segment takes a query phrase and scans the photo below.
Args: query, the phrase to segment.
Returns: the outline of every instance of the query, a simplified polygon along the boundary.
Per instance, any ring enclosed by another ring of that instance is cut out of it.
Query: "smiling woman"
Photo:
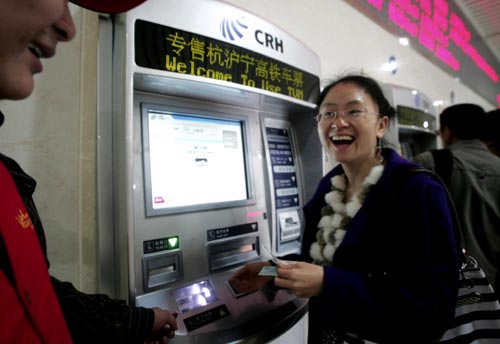
[[[382,343],[427,343],[443,334],[449,319],[453,318],[458,281],[458,263],[452,223],[444,189],[440,183],[422,174],[409,176],[403,183],[394,184],[398,176],[416,165],[402,158],[392,149],[380,147],[380,143],[394,112],[376,81],[363,75],[348,75],[328,85],[321,93],[318,104],[318,133],[324,149],[339,164],[322,178],[314,195],[304,208],[305,227],[301,255],[279,257],[276,277],[257,276],[257,272],[270,262],[250,263],[237,272],[231,282],[239,291],[246,292],[270,282],[281,288],[287,288],[297,296],[309,298],[309,343],[362,343],[359,338]],[[299,261],[295,264],[281,264],[282,259]],[[394,195],[392,210],[388,209],[387,202]]]
[[[412,165],[390,149],[382,149],[380,143],[395,113],[375,80],[361,75],[347,75],[325,87],[318,102],[319,113],[316,117],[319,137],[326,152],[339,164],[323,178],[314,197],[305,207],[306,231],[304,241],[305,255],[314,264],[323,267],[320,283],[310,301],[310,342],[327,342],[333,338],[345,338],[349,332],[361,337],[383,342],[399,341],[409,343],[413,341],[404,334],[415,334],[414,342],[422,342],[440,334],[445,329],[445,319],[452,317],[456,288],[457,268],[453,242],[452,227],[446,202],[441,197],[444,191],[437,183],[420,178],[411,180],[404,187],[408,193],[398,201],[403,207],[388,215],[384,200],[393,188],[392,181],[399,170],[407,169]],[[429,286],[423,299],[441,298],[437,313],[441,314],[436,322],[417,325],[403,319],[433,318],[433,303],[419,302],[414,303],[421,287],[417,281],[406,284],[406,271],[420,270],[418,261],[413,258],[428,254],[415,243],[423,241],[444,244],[444,252],[431,252],[430,270],[422,274],[423,281],[427,277],[435,280],[436,284]],[[283,266],[283,272],[278,269],[279,278],[274,281],[276,285],[286,287],[302,273]],[[432,209],[434,206],[448,222],[439,225],[439,217],[422,219],[415,209]],[[441,260],[445,262],[446,272],[437,279]],[[425,335],[417,335],[419,326],[425,326],[431,330]],[[384,276],[391,277],[374,278],[380,268],[379,263],[383,265]],[[399,262],[393,263],[382,257],[389,253]],[[360,317],[345,317],[346,313],[364,315]],[[396,243],[402,249],[395,249],[390,243]],[[321,314],[329,314],[330,320],[326,320]],[[441,201],[430,199],[436,195]],[[414,220],[414,225],[406,222]],[[437,233],[429,234],[437,228]],[[361,257],[371,257],[367,261]],[[385,324],[391,324],[391,330]]]
[[[380,163],[381,158],[378,146],[388,126],[389,118],[394,116],[394,111],[385,99],[377,84],[372,84],[368,78],[356,76],[349,76],[338,80],[325,88],[318,103],[320,111],[317,116],[319,137],[325,150],[333,160],[342,163],[347,172],[354,171],[360,171],[353,173],[364,178],[374,166]],[[362,180],[352,183],[350,192],[354,193],[360,190]]]
[[[53,56],[57,45],[60,42],[71,40],[75,34],[75,27],[67,5],[67,1],[61,0],[50,0],[40,1],[34,0],[8,1],[0,1],[0,8],[2,27],[0,31],[0,42],[2,42],[2,48],[0,52],[0,99],[21,99],[30,95],[34,87],[33,75],[42,72],[43,68],[41,58]]]

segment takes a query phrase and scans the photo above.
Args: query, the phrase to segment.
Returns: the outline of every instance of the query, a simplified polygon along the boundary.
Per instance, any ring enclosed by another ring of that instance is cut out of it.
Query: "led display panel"
[[[494,56],[492,52],[480,38],[473,26],[462,12],[458,3],[463,1],[453,0],[354,0],[347,2],[393,33],[409,39],[411,46],[427,57],[431,61],[493,103],[500,103],[500,64]]]

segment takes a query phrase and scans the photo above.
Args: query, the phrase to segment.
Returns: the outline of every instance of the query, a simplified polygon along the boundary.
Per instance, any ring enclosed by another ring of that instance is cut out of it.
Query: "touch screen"
[[[249,198],[244,140],[244,122],[240,120],[202,116],[190,114],[160,111],[148,107],[147,114],[146,167],[145,171],[149,180],[150,187],[147,191],[152,210],[169,210],[202,205],[211,205],[245,200]]]

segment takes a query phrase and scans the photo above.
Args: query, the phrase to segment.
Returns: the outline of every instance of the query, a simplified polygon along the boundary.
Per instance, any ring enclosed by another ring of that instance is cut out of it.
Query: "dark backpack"
[[[433,149],[429,151],[432,153],[435,167],[435,172],[449,189],[450,184],[451,176],[453,168],[453,155],[449,149],[443,148],[445,149]]]

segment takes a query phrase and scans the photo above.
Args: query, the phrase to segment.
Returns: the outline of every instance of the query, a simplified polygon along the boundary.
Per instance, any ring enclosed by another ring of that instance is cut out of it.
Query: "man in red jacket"
[[[59,281],[49,275],[44,231],[32,198],[36,182],[26,174],[14,160],[0,154],[0,343],[138,343],[167,342],[177,328],[176,314],[158,308],[150,309],[128,306],[124,300],[114,300],[104,295],[92,295],[81,293],[69,283]],[[34,75],[43,71],[42,59],[54,56],[58,43],[70,41],[75,35],[75,27],[66,0],[0,0],[0,99],[20,100],[28,97],[34,89]],[[73,0],[80,6],[99,12],[116,13],[125,11],[138,5],[145,0]],[[0,126],[5,118],[0,111]]]

